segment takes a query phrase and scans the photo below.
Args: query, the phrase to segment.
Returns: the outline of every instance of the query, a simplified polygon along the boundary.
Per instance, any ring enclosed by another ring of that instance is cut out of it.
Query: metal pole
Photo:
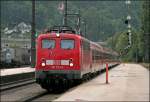
[[[131,11],[130,13],[131,10],[130,9],[131,1],[129,0],[127,0],[128,4],[127,2],[127,12],[129,13],[126,15],[131,17]],[[129,41],[129,45],[131,48],[131,42],[132,44],[131,39],[131,34],[130,32],[128,36]],[[130,18],[128,21],[128,25],[132,22],[130,20],[132,19]],[[130,31],[130,28],[129,29]]]
[[[0,66],[1,64],[1,31],[0,33]],[[1,30],[1,25],[0,28]],[[1,21],[1,20],[0,19],[0,21]]]
[[[65,0],[65,6],[64,19],[64,25],[67,26],[67,0]]]
[[[78,16],[79,22],[78,26],[79,30],[79,34],[81,34],[80,27],[81,23],[80,20],[81,22],[80,13],[80,8],[79,10],[79,15]]]
[[[108,84],[108,63],[106,63],[106,84]]]
[[[31,40],[31,67],[34,68],[35,67],[36,55],[35,57],[36,52],[35,45],[35,0],[32,0],[32,27]]]
[[[113,35],[112,38],[112,51],[114,49],[113,46]]]
[[[85,22],[85,39],[86,37],[86,20]]]
[[[3,24],[0,24],[0,66],[1,64],[1,31],[2,27],[1,29],[2,25]],[[1,8],[1,3],[0,5],[0,10]],[[1,18],[0,21],[1,22]]]

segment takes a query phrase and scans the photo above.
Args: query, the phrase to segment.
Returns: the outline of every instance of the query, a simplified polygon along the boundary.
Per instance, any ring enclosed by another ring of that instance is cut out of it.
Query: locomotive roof
[[[75,33],[75,29],[74,31],[71,27],[67,26],[54,26],[50,28],[45,31],[45,33],[53,33],[51,32],[60,33],[65,33],[66,32]]]
[[[81,38],[82,37],[77,34],[65,33],[59,33],[59,36],[62,37],[62,36],[65,37],[77,38]],[[51,33],[47,33],[41,34],[38,36],[38,40],[40,38],[53,37],[57,37],[55,32]]]

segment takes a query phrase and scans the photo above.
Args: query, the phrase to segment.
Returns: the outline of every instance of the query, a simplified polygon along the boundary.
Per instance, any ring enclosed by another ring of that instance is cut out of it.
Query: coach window
[[[62,40],[61,41],[61,48],[64,49],[73,49],[74,47],[74,40],[66,39]]]
[[[53,40],[43,39],[42,42],[42,48],[46,48],[53,49],[55,46],[55,40]]]

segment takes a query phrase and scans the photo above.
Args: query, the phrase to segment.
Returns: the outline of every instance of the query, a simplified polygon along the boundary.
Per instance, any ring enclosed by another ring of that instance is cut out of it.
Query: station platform
[[[149,101],[149,70],[148,70],[142,66],[137,64],[121,64],[109,70],[109,84],[106,84],[105,73],[101,74],[95,78],[90,81],[84,83],[74,88],[69,90],[57,99],[53,101],[143,101]]]
[[[25,73],[34,72],[35,70],[35,68],[27,67],[22,67],[24,68],[19,68],[5,69],[0,69],[0,76],[6,76],[10,75],[19,74]]]
[[[1,77],[0,85],[8,84],[9,83],[16,82],[21,80],[34,78],[35,74],[35,68],[27,67],[22,67],[24,68],[19,68],[5,69],[0,69],[0,79]]]

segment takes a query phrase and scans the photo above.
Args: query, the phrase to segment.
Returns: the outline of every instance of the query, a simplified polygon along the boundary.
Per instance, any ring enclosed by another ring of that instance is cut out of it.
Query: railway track
[[[0,91],[4,91],[8,90],[19,87],[31,84],[35,83],[35,80],[32,78],[27,78],[29,79],[25,79],[12,82],[8,83],[0,84]]]
[[[11,87],[7,88],[2,89],[3,91],[1,93],[1,101],[20,101],[27,102],[34,101],[32,102],[37,101],[52,101],[58,98],[58,97],[66,92],[70,91],[76,88],[77,87],[79,86],[77,85],[73,86],[64,91],[60,93],[54,92],[50,92],[50,93],[43,89],[37,84],[36,85],[35,80],[31,79],[32,80],[27,80],[28,79],[24,80],[20,80],[19,82],[14,83],[16,86]],[[12,86],[13,83],[6,83],[8,84],[3,84],[3,85],[1,84],[0,86],[7,87],[5,86],[10,86],[10,85]],[[103,71],[102,72],[102,73],[106,71],[105,70]],[[94,77],[90,79],[88,80],[90,80],[94,78]],[[97,76],[96,74],[95,78]],[[83,82],[86,83],[86,81]],[[19,85],[16,84],[21,84]],[[80,83],[79,85],[81,85]]]
[[[25,102],[30,102],[44,96],[48,94],[48,92],[42,92],[42,93],[32,96],[26,97],[20,100],[20,101]]]
[[[26,79],[20,80],[7,83],[1,84],[0,85],[0,91],[3,91],[15,88],[27,85],[35,83],[35,80],[32,78],[28,78]],[[101,71],[101,72],[105,72],[105,69]],[[110,68],[108,69],[110,69],[114,67],[114,66]],[[115,64],[115,66],[116,66],[116,65]]]
[[[27,85],[28,82],[25,83],[27,84],[21,84],[20,86],[11,87],[6,89],[3,89],[3,91],[1,91],[1,100],[2,102],[5,101],[20,101],[24,102],[39,101],[51,101],[56,99],[65,92],[68,91],[72,90],[77,86],[73,87],[75,86],[69,88],[64,91],[60,92],[59,90],[58,92],[56,91],[48,92],[40,87],[39,85],[34,82],[31,85],[30,83],[28,84]],[[6,86],[12,85],[12,83],[8,83],[4,85],[0,85],[3,86],[7,85]]]
[[[1,100],[2,102],[4,101],[8,102],[6,101],[17,101],[21,102],[19,101],[23,102],[38,101],[51,101],[57,98],[62,94],[63,94],[63,92],[61,93],[48,92],[40,87],[38,84],[34,83],[32,84],[30,84],[14,88],[7,90],[1,92]]]
[[[43,92],[34,96],[28,97],[25,98],[20,100],[20,101],[25,102],[31,102],[31,101],[33,102],[36,101],[34,102],[39,101],[52,101],[56,99],[62,94],[64,93],[59,93],[55,94],[53,93]]]
[[[52,101],[60,97],[61,95],[74,89],[79,86],[77,84],[76,86],[72,86],[69,88],[65,90],[60,92],[61,91],[52,91],[50,92],[44,91],[36,95],[31,96],[23,98],[24,99],[22,99],[18,101],[27,102],[32,102],[30,101],[34,102],[41,101],[41,102],[48,101]]]

